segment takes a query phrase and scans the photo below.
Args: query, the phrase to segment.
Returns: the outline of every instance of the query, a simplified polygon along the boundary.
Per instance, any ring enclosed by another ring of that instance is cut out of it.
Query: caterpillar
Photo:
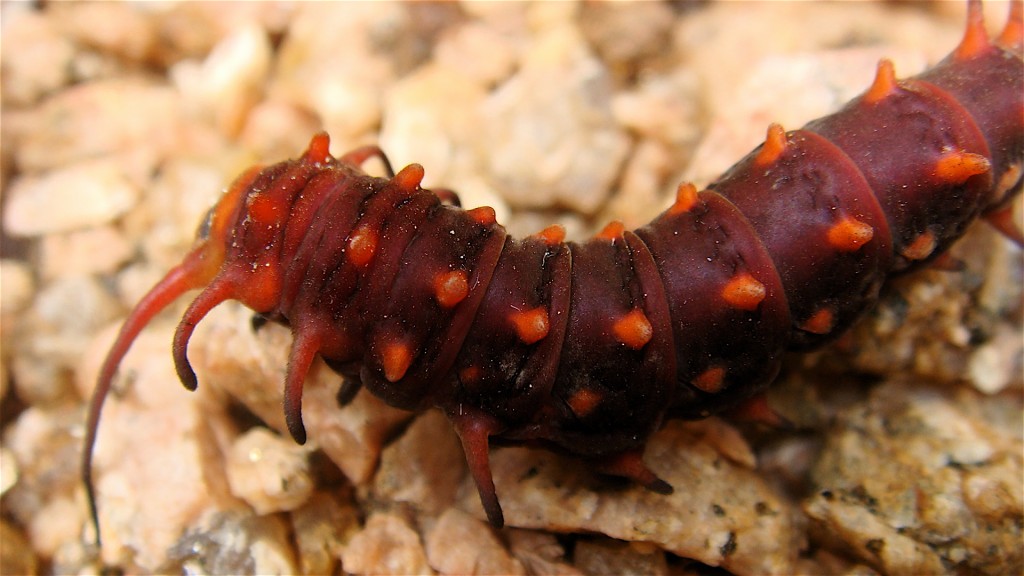
[[[842,332],[873,302],[884,279],[939,257],[978,215],[998,222],[1021,183],[1021,31],[1017,14],[994,45],[981,29],[979,4],[974,2],[965,39],[947,60],[912,80],[896,81],[891,64],[883,63],[870,90],[841,111],[791,133],[773,124],[764,143],[703,192],[681,185],[675,205],[635,233],[614,222],[588,242],[568,243],[557,226],[519,241],[508,237],[487,207],[464,211],[450,205],[455,197],[422,189],[423,168],[413,164],[386,178],[367,177],[358,166],[383,152],[366,147],[334,159],[326,135],[315,135],[302,158],[243,174],[208,215],[192,253],[144,298],[126,322],[103,367],[91,406],[83,467],[94,523],[99,523],[91,482],[91,453],[102,407],[118,365],[147,321],[187,290],[204,289],[186,312],[174,340],[174,361],[184,384],[193,390],[198,383],[185,355],[189,336],[202,317],[222,300],[237,299],[269,319],[290,325],[295,336],[284,388],[288,429],[299,443],[306,439],[300,412],[303,375],[317,353],[342,374],[395,406],[411,409],[439,406],[454,421],[488,517],[496,527],[504,522],[488,468],[489,442],[540,443],[583,458],[600,471],[626,476],[660,493],[671,490],[639,458],[646,439],[667,417],[697,418],[732,408],[756,408],[786,346],[811,348]],[[353,383],[341,395],[349,399],[357,388]]]

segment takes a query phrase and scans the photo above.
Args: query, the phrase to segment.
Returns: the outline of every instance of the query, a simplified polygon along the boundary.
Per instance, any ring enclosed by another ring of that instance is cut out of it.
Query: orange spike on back
[[[381,348],[381,363],[384,370],[385,378],[390,382],[396,382],[403,377],[410,366],[413,358],[411,349],[408,344],[400,341],[385,342]]]
[[[423,166],[419,164],[413,163],[405,167],[394,176],[393,180],[396,185],[407,193],[411,194],[419,188],[425,173]]]
[[[668,211],[672,215],[676,215],[688,212],[698,203],[698,192],[694,184],[688,182],[684,182],[678,185],[675,201]]]
[[[484,374],[483,370],[478,366],[472,365],[474,366],[468,366],[460,370],[458,374],[459,381],[464,384],[468,384],[472,385],[478,383]]]
[[[466,273],[460,270],[457,270],[437,275],[434,280],[434,286],[435,298],[440,305],[445,308],[452,308],[464,300],[468,294],[468,279]]]
[[[552,225],[532,235],[542,240],[549,246],[554,246],[564,241],[566,233],[565,228],[560,225]]]
[[[851,217],[844,217],[831,227],[827,233],[827,240],[830,246],[842,252],[855,252],[872,239],[874,234],[874,228],[868,224]]]
[[[755,311],[766,295],[766,289],[764,285],[747,273],[741,273],[733,277],[723,288],[720,296],[732,307],[748,311]]]
[[[937,241],[935,236],[931,231],[926,231],[919,235],[909,244],[902,250],[901,254],[906,258],[910,260],[923,260],[929,257],[934,251],[937,245]]]
[[[600,403],[603,397],[602,393],[591,388],[580,388],[569,397],[568,402],[570,408],[577,417],[584,417],[591,413]]]
[[[618,340],[630,348],[636,350],[640,350],[650,341],[653,336],[653,328],[649,321],[640,309],[633,309],[613,323],[613,332]]]
[[[937,161],[935,169],[936,176],[944,181],[956,184],[961,184],[971,177],[988,171],[992,168],[989,160],[984,156],[979,154],[953,151],[945,154]]]
[[[466,211],[466,215],[481,225],[488,226],[492,225],[496,223],[496,215],[494,209],[488,206],[483,206]]]
[[[1020,0],[1011,1],[1009,17],[1005,26],[997,40],[997,44],[1002,48],[1020,55],[1024,50],[1024,3]]]
[[[522,342],[528,345],[532,344],[546,337],[550,328],[549,316],[545,307],[538,307],[528,310],[510,312],[509,318],[517,335]]]
[[[813,334],[823,335],[829,333],[833,329],[835,321],[835,312],[829,307],[822,307],[800,325],[800,329]]]
[[[724,385],[725,368],[718,366],[714,366],[709,368],[690,381],[692,385],[702,391],[713,394],[721,391]]]
[[[779,123],[773,123],[768,126],[766,139],[755,159],[755,163],[760,166],[767,166],[773,164],[784,153],[788,143],[786,134],[784,129]]]
[[[956,60],[963,61],[972,59],[992,49],[984,23],[981,0],[968,0],[968,7],[967,22],[964,35],[960,43],[951,55]]]
[[[368,228],[360,227],[351,236],[348,243],[348,259],[355,265],[359,267],[364,267],[372,260],[376,252],[379,239],[377,233]]]
[[[596,234],[595,238],[613,241],[622,238],[625,228],[623,222],[615,220],[608,223],[601,231]]]
[[[266,225],[271,225],[287,216],[286,212],[287,207],[281,199],[272,194],[267,193],[251,194],[247,199],[247,212],[251,219],[259,224]]]
[[[332,159],[329,150],[330,140],[329,135],[325,132],[319,132],[313,136],[303,157],[315,163],[327,163]]]
[[[864,101],[868,103],[876,103],[884,99],[896,91],[898,87],[894,66],[891,60],[883,58],[878,64],[875,78],[871,86],[864,95]]]

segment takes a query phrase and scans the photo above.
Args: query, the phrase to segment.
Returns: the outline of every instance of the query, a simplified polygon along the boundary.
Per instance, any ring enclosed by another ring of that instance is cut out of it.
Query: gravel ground
[[[740,574],[1019,573],[1024,567],[1020,543],[1024,516],[1021,252],[981,225],[953,250],[966,266],[955,272],[923,270],[893,280],[876,308],[847,335],[823,350],[789,357],[770,402],[797,427],[785,432],[719,419],[671,423],[651,440],[645,459],[677,489],[668,497],[600,480],[568,458],[525,448],[497,449],[492,458],[508,528],[494,532],[486,524],[451,426],[439,413],[405,414],[363,393],[341,410],[334,401],[339,379],[322,365],[307,381],[303,412],[311,442],[298,448],[285,433],[279,395],[291,334],[277,325],[254,331],[247,310],[225,303],[200,325],[189,351],[201,383],[196,395],[181,390],[170,361],[169,341],[186,301],[157,318],[125,360],[104,414],[95,463],[104,546],[97,551],[78,472],[86,399],[121,320],[143,293],[186,253],[202,215],[233,178],[250,165],[297,156],[317,129],[331,133],[333,153],[379,142],[397,168],[416,161],[426,166],[425,186],[453,187],[467,207],[491,205],[511,233],[520,237],[556,222],[573,238],[584,239],[613,218],[638,227],[669,205],[679,180],[704,185],[762,141],[769,121],[793,128],[836,109],[867,86],[879,57],[891,56],[901,77],[939,61],[960,39],[964,8],[959,2],[913,3],[202,3],[6,3],[0,4],[2,240],[0,374],[2,405],[0,573],[91,573],[112,564],[132,572],[243,573]],[[986,5],[993,31],[1003,24],[1005,5]]]

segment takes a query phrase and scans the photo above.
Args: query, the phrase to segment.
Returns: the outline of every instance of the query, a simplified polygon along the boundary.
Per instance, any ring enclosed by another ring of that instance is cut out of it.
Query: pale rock
[[[641,543],[627,543],[605,538],[579,540],[574,549],[574,560],[576,567],[586,574],[597,576],[614,576],[627,574],[639,576],[663,576],[669,574],[665,553],[653,545]]]
[[[272,98],[291,102],[316,114],[321,120],[325,129],[336,139],[348,139],[372,129],[380,120],[380,105],[383,88],[393,77],[392,62],[374,48],[382,38],[397,34],[408,24],[406,15],[400,4],[384,3],[307,3],[300,5],[279,52],[270,94]]]
[[[260,158],[273,159],[297,156],[305,149],[312,136],[320,130],[319,125],[311,114],[292,103],[275,100],[265,100],[256,104],[249,113],[238,139],[242,145],[251,150]]]
[[[617,123],[644,137],[655,139],[674,148],[687,150],[695,144],[702,135],[699,124],[700,110],[695,103],[695,94],[699,86],[697,79],[692,71],[682,69],[668,76],[656,76],[645,78],[635,88],[615,93],[611,102],[611,109]]]
[[[14,12],[5,10],[2,28],[4,48],[0,56],[0,63],[3,69],[2,82],[5,107],[9,105],[26,105],[34,103],[44,96],[66,85],[70,80],[71,62],[75,54],[75,45],[62,35],[52,19],[34,11]]]
[[[34,294],[34,282],[31,269],[27,263],[7,258],[0,260],[0,313],[5,317],[21,312],[31,301]]]
[[[422,513],[437,515],[453,503],[460,483],[466,473],[465,459],[460,442],[450,422],[440,411],[431,410],[418,417],[399,439],[384,449],[371,489],[374,498],[381,501],[403,503]]]
[[[208,513],[199,523],[174,544],[167,554],[167,561],[156,571],[160,573],[203,574],[296,574],[296,565],[287,524],[280,516],[253,516],[235,511]]]
[[[210,391],[201,385],[197,394],[190,394],[182,388],[167,352],[175,324],[162,319],[144,330],[122,363],[103,411],[93,463],[93,472],[102,532],[104,562],[136,565],[142,571],[154,572],[165,562],[167,551],[180,540],[186,529],[198,524],[203,517],[216,512],[242,508],[242,504],[229,495],[223,465],[233,424],[225,420]],[[100,363],[113,341],[117,326],[110,326],[91,343],[86,363],[79,372],[84,387],[96,381]]]
[[[0,539],[4,544],[0,549],[0,563],[3,567],[6,574],[38,574],[38,559],[30,544],[20,530],[5,519],[0,521]]]
[[[1009,326],[1001,326],[991,341],[976,348],[970,358],[968,368],[970,380],[976,389],[987,394],[997,394],[1015,382],[1019,383],[1022,379],[1021,368],[1024,357],[1024,349],[1021,344],[1022,340],[1019,330]]]
[[[555,536],[549,533],[511,528],[506,528],[504,532],[509,544],[510,551],[523,565],[529,574],[540,576],[582,576],[583,573],[568,563],[564,546],[557,540]]]
[[[451,173],[453,167],[466,164],[467,142],[475,131],[479,131],[480,121],[476,111],[486,96],[483,87],[455,69],[436,65],[428,65],[403,78],[388,91],[384,106],[380,138],[381,147],[386,151],[396,171],[413,161],[427,168],[423,185],[428,188],[452,182]]]
[[[183,3],[135,3],[130,6],[152,13],[162,41],[154,57],[158,60],[169,64],[189,58],[196,58],[209,53],[215,45],[241,27],[254,24],[277,36],[283,34],[294,15],[299,9],[297,4],[285,2],[187,2]]]
[[[19,472],[18,464],[12,452],[5,446],[0,449],[0,496],[5,493],[18,482]]]
[[[511,556],[499,539],[486,523],[456,509],[448,509],[429,530],[425,539],[426,555],[432,567],[440,574],[462,575],[467,574],[516,576],[526,574],[523,564]]]
[[[171,68],[171,75],[177,88],[184,95],[185,105],[200,117],[213,124],[227,137],[236,136],[241,129],[251,109],[261,100],[270,69],[272,56],[270,42],[266,31],[252,22],[240,28],[219,42],[201,64],[185,60]]]
[[[4,514],[24,526],[35,553],[49,558],[66,542],[72,541],[79,537],[86,517],[85,510],[76,496],[80,487],[78,471],[80,412],[70,402],[57,406],[43,408],[34,406],[21,412],[13,423],[4,430],[4,482],[14,481],[4,495]],[[7,473],[13,473],[13,478],[7,479]]]
[[[610,490],[577,461],[526,448],[504,448],[491,453],[491,467],[508,526],[568,532],[599,532],[616,539],[647,541],[678,555],[742,574],[791,572],[802,540],[792,506],[751,469],[733,463],[704,439],[717,436],[706,422],[686,423],[674,421],[652,437],[643,458],[657,475],[676,488],[673,495],[656,494],[634,485],[622,490]],[[466,483],[461,503],[482,517],[476,490]]]
[[[540,3],[526,5],[526,13],[527,21],[531,29],[536,32],[561,26],[577,26],[577,21],[582,9],[582,2],[570,1],[566,2]]]
[[[589,52],[578,30],[568,24],[543,30],[523,56],[519,71],[489,96],[481,110],[483,128],[476,133],[475,148],[483,168],[489,175],[495,188],[502,191],[510,204],[520,207],[549,207],[564,205],[585,214],[592,214],[607,200],[612,185],[628,152],[630,140],[614,123],[611,111],[611,85],[607,72]]]
[[[114,54],[121,58],[135,62],[146,61],[162,38],[157,37],[157,25],[147,11],[141,10],[133,3],[60,3],[51,7],[54,19],[65,34],[81,44],[106,53]]]
[[[23,321],[25,308],[31,303],[35,290],[32,269],[25,262],[7,258],[0,260],[0,398],[5,398],[9,389],[13,346],[17,334],[21,333],[20,325]]]
[[[37,176],[22,175],[12,183],[4,217],[4,226],[8,233],[19,236],[35,236],[56,232],[65,232],[105,224],[123,214],[138,202],[140,194],[139,189],[116,161],[102,159],[84,161]]]
[[[54,95],[32,110],[15,156],[20,169],[30,172],[56,168],[64,172],[77,165],[104,164],[103,157],[113,154],[126,154],[132,157],[153,159],[165,153],[174,146],[181,120],[179,97],[171,87],[146,79],[130,76],[92,81],[72,86]],[[81,193],[76,182],[69,182],[72,186],[66,194]],[[150,173],[153,163],[151,159],[148,166],[142,166],[142,173]],[[33,129],[39,126],[48,126],[47,130]]]
[[[627,75],[639,60],[656,60],[658,56],[665,54],[674,20],[673,10],[670,4],[658,2],[621,3],[586,3],[580,15],[580,25],[583,32],[596,51],[611,68],[621,75]]]
[[[43,403],[48,404],[59,402],[72,387],[71,373],[87,349],[90,336],[120,313],[120,308],[114,298],[107,292],[96,278],[89,276],[68,276],[55,281],[46,286],[37,294],[32,307],[19,321],[18,328],[25,336],[17,339],[13,344],[15,354],[12,363],[15,386],[21,399],[31,404]]]
[[[71,541],[80,536],[85,519],[85,515],[79,501],[66,495],[49,499],[31,519],[28,526],[28,532],[33,550],[45,557],[52,557],[64,543]]]
[[[350,498],[344,501],[335,494],[338,490],[333,489],[328,492],[317,492],[302,506],[291,512],[301,574],[309,575],[332,574],[336,573],[343,544],[361,529],[360,522],[360,512]]]
[[[471,21],[457,27],[449,33],[440,38],[434,50],[434,61],[441,66],[456,70],[481,86],[491,86],[508,77],[514,69],[516,52],[514,44],[508,36],[499,33],[482,23]],[[473,54],[474,58],[466,59],[466,54]]]
[[[434,573],[429,564],[418,534],[401,518],[392,514],[376,513],[370,515],[363,530],[355,535],[342,550],[342,570],[347,573],[391,575],[430,574]]]
[[[805,510],[813,521],[816,538],[852,555],[883,573],[938,573],[951,566],[978,573],[1018,572],[1024,563],[1019,544],[1021,538],[1022,446],[1019,431],[1020,399],[985,398],[965,388],[955,395],[913,384],[893,382],[875,389],[867,401],[851,406],[839,416],[812,474],[818,492],[806,501]],[[983,421],[970,416],[992,404],[1000,405],[1012,400],[1017,416],[1005,422],[995,417]]]
[[[308,450],[265,429],[257,427],[237,438],[231,447],[226,466],[227,479],[233,495],[247,502],[260,516],[276,512],[293,510],[305,503],[313,492],[314,482],[310,475],[308,460]]]
[[[665,194],[664,185],[673,168],[671,153],[664,144],[646,138],[635,146],[623,172],[619,193],[612,197],[599,220],[604,221],[615,219],[623,222],[627,229],[635,229],[648,223],[664,209],[668,198],[674,198],[674,194]]]
[[[41,273],[43,281],[51,281],[63,276],[87,275],[97,273],[113,273],[120,266],[129,261],[132,256],[132,249],[121,232],[112,226],[106,225],[63,233],[53,233],[42,237],[41,248]]]

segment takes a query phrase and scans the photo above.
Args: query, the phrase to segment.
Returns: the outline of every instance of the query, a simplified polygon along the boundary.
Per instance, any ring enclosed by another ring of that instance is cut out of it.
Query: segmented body
[[[979,4],[974,2],[965,40],[944,62],[914,78],[897,82],[891,64],[883,61],[870,89],[838,112],[790,133],[771,125],[766,141],[703,192],[682,184],[673,206],[636,232],[614,222],[587,242],[564,242],[564,231],[554,226],[522,240],[509,237],[488,207],[462,211],[420,186],[424,168],[411,164],[389,179],[367,176],[358,166],[381,151],[369,147],[333,159],[326,134],[316,135],[302,158],[245,173],[212,210],[193,252],[143,299],[125,325],[104,366],[93,403],[85,465],[87,484],[98,414],[120,360],[148,320],[187,289],[204,288],[185,314],[174,339],[174,357],[181,380],[192,390],[198,384],[185,353],[194,326],[218,303],[233,298],[294,331],[283,400],[288,428],[299,443],[306,440],[301,418],[302,382],[315,356],[392,405],[406,409],[441,408],[456,426],[488,516],[495,526],[503,523],[488,464],[489,441],[543,443],[586,459],[597,469],[631,478],[660,493],[672,490],[643,464],[640,456],[646,439],[668,417],[700,417],[730,408],[751,408],[775,375],[784,349],[812,347],[840,333],[873,303],[885,278],[939,256],[981,214],[997,218],[1020,189],[1024,148],[1024,84],[1019,6],[997,43],[990,42],[981,27]]]

